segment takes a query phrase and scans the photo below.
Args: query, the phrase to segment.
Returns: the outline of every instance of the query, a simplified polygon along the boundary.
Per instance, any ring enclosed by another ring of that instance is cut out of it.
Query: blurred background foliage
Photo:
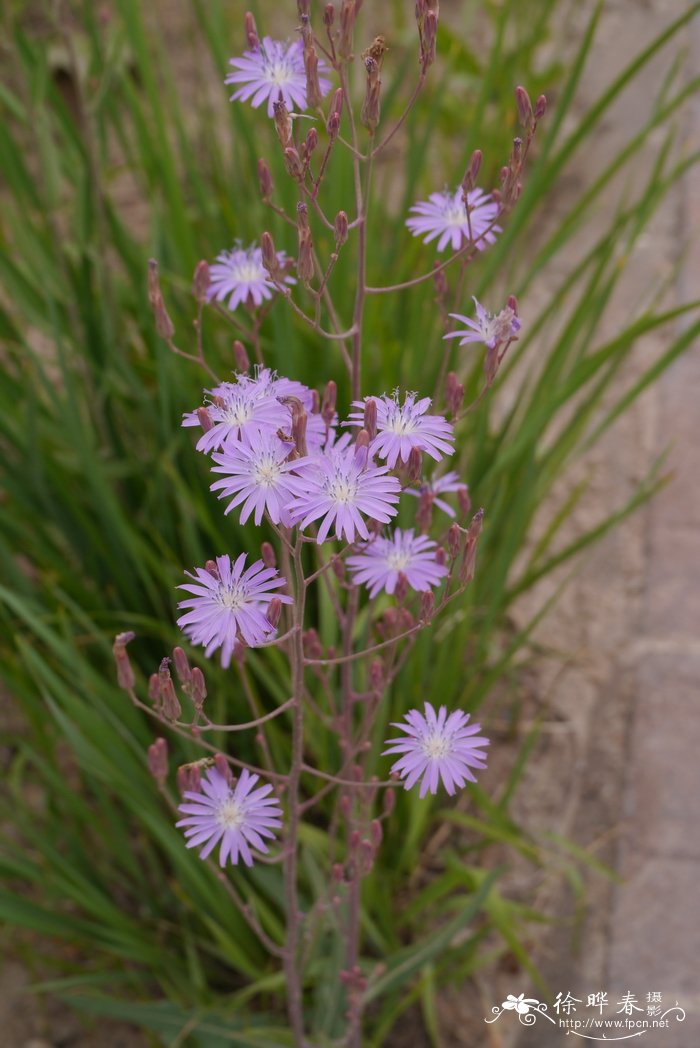
[[[236,2],[64,4],[16,2],[5,5],[0,110],[0,279],[2,511],[0,515],[0,658],[3,686],[22,717],[8,732],[0,916],[7,924],[62,943],[42,984],[91,1014],[128,1018],[165,1044],[278,1046],[291,1043],[283,1025],[284,982],[208,867],[184,848],[170,809],[148,775],[144,756],[155,730],[115,686],[110,647],[116,631],[136,630],[131,652],[145,678],[175,642],[175,589],[183,570],[225,550],[256,549],[265,534],[239,528],[209,494],[205,462],[179,424],[181,413],[200,404],[205,374],[171,354],[155,334],[146,289],[146,259],[158,258],[166,300],[184,350],[193,343],[190,277],[197,261],[271,229],[279,246],[295,253],[289,229],[260,202],[255,171],[259,155],[271,163],[278,204],[292,211],[296,202],[271,126],[262,114],[228,102],[222,81],[228,58],[243,50],[242,5]],[[552,0],[466,0],[449,8],[439,36],[439,58],[412,117],[377,171],[370,221],[369,284],[398,283],[430,268],[435,253],[406,234],[407,206],[435,189],[457,185],[473,148],[484,152],[481,185],[494,185],[516,129],[513,89],[519,82],[551,102],[531,157],[523,197],[495,246],[468,268],[462,312],[472,293],[496,311],[510,292],[520,296],[525,328],[492,392],[461,426],[458,465],[486,519],[477,575],[464,603],[419,642],[382,715],[387,722],[432,694],[452,706],[517,720],[519,667],[528,659],[531,633],[550,601],[524,629],[512,627],[511,602],[611,528],[655,491],[663,479],[659,459],[629,500],[583,535],[565,526],[587,489],[580,483],[559,503],[546,502],[560,476],[698,334],[697,302],[662,309],[662,288],[646,288],[626,326],[606,341],[600,331],[624,263],[671,187],[698,159],[676,148],[677,116],[699,85],[684,74],[679,47],[694,4],[581,111],[574,106],[583,69],[594,53],[600,5]],[[532,973],[525,928],[541,916],[499,891],[501,868],[489,872],[481,856],[488,845],[533,864],[592,862],[562,842],[530,839],[514,822],[509,808],[534,740],[530,733],[506,780],[493,791],[469,789],[469,813],[402,794],[363,897],[364,962],[369,973],[367,1045],[386,1044],[400,1011],[416,1003],[436,1044],[435,989],[507,954]],[[407,292],[368,301],[364,350],[364,391],[433,390],[442,360],[441,322],[429,281]],[[669,58],[643,127],[634,130],[552,223],[545,220],[558,180],[588,145],[610,108],[660,50]],[[336,378],[342,406],[349,392],[340,359],[277,302],[262,327],[264,358],[282,373],[314,385]],[[343,1025],[339,950],[331,921],[320,921],[309,945],[309,1007],[317,1044],[332,1044]],[[227,674],[207,664],[212,719],[243,717],[242,672],[265,710],[287,697],[284,664],[272,651]],[[384,73],[383,127],[400,113],[417,71],[413,3],[395,1]],[[667,128],[654,168],[628,182],[613,223],[573,264],[570,247],[616,175],[633,170],[638,153],[657,128]],[[260,865],[233,875],[271,937],[283,935],[279,868]],[[322,807],[303,839],[303,906],[327,892],[327,814]],[[684,313],[690,316],[644,373],[625,381],[625,366],[639,337]],[[222,378],[233,368],[230,321],[213,310],[205,314],[204,341],[209,361]],[[325,190],[325,211],[352,210],[351,167],[336,148]],[[289,4],[251,4],[262,29],[282,38],[292,33],[297,13]],[[351,248],[331,285],[340,315],[349,318],[354,291]],[[309,734],[308,758],[331,770],[339,761],[324,732]],[[279,718],[268,732],[275,761],[284,768],[289,748],[286,719]],[[472,397],[482,387],[479,354],[460,351],[459,361]],[[527,292],[541,271],[559,272],[546,301],[533,310]],[[333,644],[337,623],[322,598],[313,612],[323,640]],[[425,843],[446,820],[462,828],[426,859]],[[171,737],[174,763],[201,755],[190,742]],[[535,517],[545,501],[549,514],[533,541]],[[321,258],[332,249],[322,229],[316,231]],[[575,8],[580,33],[564,33]],[[240,740],[241,754],[254,757],[253,743]]]

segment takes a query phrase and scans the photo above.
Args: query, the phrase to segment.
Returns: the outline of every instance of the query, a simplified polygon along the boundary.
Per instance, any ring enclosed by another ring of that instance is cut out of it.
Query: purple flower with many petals
[[[477,318],[476,320],[460,314],[450,314],[450,316],[466,324],[469,330],[456,330],[445,335],[444,339],[460,338],[459,346],[469,343],[482,343],[490,349],[494,349],[498,345],[516,337],[521,328],[521,322],[511,307],[507,306],[497,314],[489,314],[474,296]]]
[[[468,193],[469,214],[464,204],[461,186],[454,194],[447,192],[432,193],[427,201],[419,202],[409,209],[416,215],[407,219],[406,224],[414,236],[424,235],[424,244],[438,238],[437,249],[442,252],[450,243],[453,251],[458,251],[467,241],[473,241],[478,250],[482,250],[490,243],[495,243],[496,233],[501,231],[501,227],[494,224],[499,212],[498,205],[490,195],[477,188]]]
[[[272,568],[267,568],[260,559],[245,569],[247,555],[243,553],[232,564],[229,555],[217,556],[215,572],[196,567],[195,574],[184,573],[196,581],[178,586],[194,596],[177,604],[180,609],[190,609],[176,621],[193,644],[205,646],[205,654],[208,658],[216,649],[221,648],[221,665],[228,668],[237,640],[251,647],[265,643],[276,631],[267,618],[267,606],[274,597],[284,603],[292,603],[292,597],[271,592],[285,586],[285,580]]]
[[[390,538],[378,537],[371,541],[357,554],[346,558],[354,583],[368,585],[370,598],[374,598],[382,589],[390,595],[394,593],[400,574],[404,575],[412,589],[419,592],[426,591],[440,582],[448,573],[447,568],[437,561],[434,550],[437,544],[425,536],[414,537],[413,529],[402,531],[398,527]]]
[[[226,515],[237,506],[241,506],[240,522],[244,525],[252,512],[256,526],[260,524],[266,511],[273,523],[289,526],[291,522],[288,505],[295,496],[303,493],[306,485],[296,473],[308,463],[308,459],[288,460],[294,445],[282,441],[273,431],[256,435],[252,440],[245,439],[228,443],[222,453],[214,453],[212,457],[216,464],[211,472],[225,474],[224,478],[217,481],[211,485],[211,491],[220,491],[219,498],[234,497],[225,511]]]
[[[208,300],[224,300],[229,295],[228,308],[233,311],[242,303],[258,307],[262,305],[263,301],[271,299],[276,288],[262,262],[262,250],[254,245],[247,248],[237,247],[230,251],[224,251],[217,256],[217,260],[210,268],[210,283],[207,293]],[[279,251],[277,257],[280,267],[284,268],[288,264],[285,252]],[[280,281],[291,285],[297,283],[293,277],[286,275]]]
[[[437,714],[430,703],[425,702],[425,715],[414,709],[405,714],[405,723],[392,723],[406,734],[406,738],[385,740],[390,747],[382,754],[401,755],[390,770],[405,779],[404,788],[409,789],[422,777],[419,796],[424,797],[428,791],[435,795],[440,779],[451,796],[457,787],[462,788],[467,780],[477,781],[470,768],[482,769],[486,767],[486,755],[483,751],[490,741],[479,735],[481,724],[469,724],[469,715],[457,710],[448,715],[445,706],[440,706]]]
[[[368,540],[369,533],[361,514],[386,524],[397,513],[396,504],[399,500],[400,485],[397,478],[389,475],[388,467],[377,467],[371,460],[367,448],[344,447],[329,448],[321,455],[314,457],[304,476],[306,491],[290,504],[293,521],[303,529],[316,520],[323,518],[316,538],[319,544],[325,541],[334,526],[336,538],[354,542],[357,535]]]
[[[212,400],[205,406],[212,425],[199,439],[196,448],[205,453],[224,447],[229,442],[247,437],[251,440],[262,432],[276,433],[280,427],[288,427],[290,420],[289,410],[266,388],[260,386],[253,380],[241,375],[236,383],[225,382],[207,392]],[[183,417],[182,426],[196,426],[201,425],[197,412],[187,412]]]
[[[253,107],[258,108],[263,102],[267,102],[267,113],[271,118],[274,114],[274,104],[281,94],[287,110],[305,110],[307,105],[306,78],[303,55],[303,44],[300,38],[288,43],[273,40],[266,35],[256,48],[245,51],[241,57],[231,59],[229,64],[236,70],[225,77],[225,84],[241,84],[231,96],[231,100],[250,101]],[[323,74],[330,70],[323,59],[318,59],[320,93],[324,97],[333,85]]]
[[[254,788],[260,777],[244,769],[233,789],[217,768],[208,768],[201,782],[202,792],[184,791],[186,802],[179,805],[179,810],[187,816],[176,823],[178,827],[186,827],[187,848],[203,846],[199,854],[201,859],[206,859],[220,841],[219,864],[223,868],[229,860],[235,866],[241,857],[246,866],[254,865],[250,846],[266,854],[269,849],[262,838],[274,839],[274,830],[280,828],[282,811],[276,798],[268,796],[274,788],[268,784]]]
[[[417,448],[436,460],[440,460],[443,454],[453,454],[453,426],[442,416],[425,414],[431,404],[431,399],[426,397],[416,401],[415,394],[407,393],[403,404],[399,403],[398,395],[367,398],[363,401],[355,401],[353,405],[357,410],[350,413],[348,425],[362,425],[366,401],[373,398],[377,407],[377,435],[371,443],[370,451],[386,461],[389,467],[393,469],[398,461],[406,463],[413,448]]]
[[[426,491],[433,495],[433,504],[438,507],[450,517],[455,518],[456,514],[452,507],[442,499],[436,496],[451,492],[464,492],[468,490],[467,485],[461,481],[456,471],[449,471],[440,477],[424,480],[419,488],[405,488],[405,494],[421,498],[422,492]]]

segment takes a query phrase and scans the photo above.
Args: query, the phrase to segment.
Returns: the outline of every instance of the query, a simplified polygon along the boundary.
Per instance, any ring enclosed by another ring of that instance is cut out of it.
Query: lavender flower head
[[[444,339],[460,338],[459,346],[469,343],[483,343],[487,348],[493,349],[499,344],[516,337],[521,328],[521,322],[511,307],[507,306],[497,314],[491,314],[473,297],[476,309],[477,320],[458,314],[449,314],[453,318],[467,324],[467,330],[456,330],[445,335]]]
[[[423,798],[428,791],[435,794],[441,780],[449,795],[454,795],[456,787],[462,788],[467,780],[475,782],[475,777],[470,768],[482,769],[486,767],[486,755],[482,749],[489,744],[489,739],[478,735],[481,724],[469,724],[469,715],[457,710],[448,715],[445,706],[440,706],[437,714],[430,703],[425,702],[425,715],[414,709],[405,714],[405,723],[392,723],[408,737],[386,740],[389,747],[383,754],[401,755],[390,770],[405,779],[404,787],[410,790],[422,776],[419,794]]]
[[[438,238],[437,249],[441,252],[450,244],[453,251],[458,251],[467,241],[473,241],[478,250],[484,250],[488,244],[495,242],[497,232],[501,232],[501,227],[494,224],[498,214],[498,205],[490,195],[477,188],[468,193],[469,215],[464,204],[461,186],[454,194],[445,191],[430,194],[428,201],[421,201],[409,208],[415,215],[407,219],[406,224],[414,236],[424,235],[424,243],[428,243]]]
[[[210,282],[207,292],[208,300],[222,301],[229,295],[228,308],[233,311],[242,303],[258,307],[262,305],[263,301],[271,299],[276,288],[262,262],[262,250],[253,244],[247,248],[236,247],[231,251],[224,251],[217,256],[217,260],[210,268]],[[287,264],[287,257],[284,251],[279,251],[277,257],[280,267],[284,268]],[[292,285],[296,283],[295,279],[288,274],[281,279],[283,283]]]
[[[261,432],[252,439],[247,438],[234,442],[229,442],[222,453],[214,453],[212,472],[225,474],[224,478],[216,481],[211,486],[211,491],[220,491],[219,498],[233,497],[224,514],[241,505],[240,523],[244,525],[253,512],[255,525],[260,525],[265,511],[273,523],[290,527],[291,519],[288,506],[292,498],[303,493],[306,486],[297,473],[308,463],[308,459],[288,460],[294,445],[282,441],[274,432]]]
[[[303,44],[300,38],[289,43],[273,40],[265,35],[257,48],[248,50],[240,57],[231,59],[229,64],[236,70],[225,77],[225,84],[241,84],[231,97],[231,101],[250,101],[253,108],[258,108],[263,102],[267,102],[267,111],[269,118],[274,116],[274,104],[281,95],[287,109],[304,111],[307,107],[306,78],[303,56]],[[322,96],[326,95],[332,86],[330,81],[322,74],[330,72],[327,65],[321,57],[318,62],[320,91]]]
[[[354,583],[367,585],[372,599],[382,590],[391,595],[395,592],[400,573],[404,575],[412,589],[419,592],[426,591],[435,586],[448,574],[447,568],[437,562],[434,551],[437,544],[425,536],[414,537],[413,528],[403,532],[398,527],[390,538],[378,537],[371,541],[357,554],[346,558]]]
[[[268,387],[244,376],[239,376],[235,383],[225,382],[207,392],[210,399],[207,405],[207,413],[212,426],[199,438],[196,448],[205,453],[224,447],[230,442],[246,438],[253,439],[262,432],[276,433],[279,428],[287,426],[290,420],[289,412]],[[186,427],[202,425],[197,412],[184,413],[182,425]]]
[[[185,802],[177,809],[187,816],[176,823],[178,827],[186,827],[187,848],[203,846],[199,854],[204,861],[220,841],[219,864],[223,869],[228,861],[235,865],[240,857],[247,866],[254,865],[250,846],[265,854],[269,850],[263,838],[274,839],[273,830],[280,828],[282,811],[276,799],[268,797],[274,787],[268,784],[254,788],[260,777],[243,769],[235,786],[231,788],[222,774],[214,768],[209,768],[201,781],[202,792],[184,791]]]
[[[319,544],[325,541],[333,528],[336,538],[354,542],[357,534],[364,539],[370,538],[362,514],[386,524],[397,512],[396,504],[399,500],[400,486],[398,479],[389,475],[388,467],[376,467],[366,447],[345,446],[342,437],[336,447],[330,446],[321,455],[315,456],[304,476],[306,491],[290,504],[292,520],[303,529],[313,522],[322,518],[317,538]]]
[[[217,556],[215,573],[196,567],[195,574],[185,572],[194,582],[178,586],[193,596],[178,604],[179,609],[189,609],[176,621],[193,645],[204,645],[206,657],[221,647],[221,664],[225,669],[229,666],[236,643],[241,640],[250,647],[265,643],[276,631],[266,616],[267,606],[274,597],[287,604],[292,603],[292,597],[271,592],[285,586],[285,580],[272,568],[267,568],[260,559],[245,569],[247,555],[243,553],[232,564],[229,555]]]
[[[449,471],[442,476],[422,481],[420,488],[405,488],[405,494],[421,498],[422,492],[427,491],[433,495],[433,504],[438,507],[450,517],[455,518],[456,514],[454,510],[445,500],[438,497],[439,495],[454,492],[467,491],[467,485],[461,481],[456,471]]]
[[[386,461],[389,468],[393,469],[399,461],[407,463],[413,447],[440,461],[443,454],[452,454],[454,438],[452,425],[442,416],[426,414],[432,400],[426,397],[416,401],[416,394],[406,393],[403,405],[399,401],[398,392],[391,397],[386,395],[353,402],[354,412],[350,412],[348,425],[362,425],[366,400],[374,399],[377,407],[377,435],[370,444],[370,451]]]

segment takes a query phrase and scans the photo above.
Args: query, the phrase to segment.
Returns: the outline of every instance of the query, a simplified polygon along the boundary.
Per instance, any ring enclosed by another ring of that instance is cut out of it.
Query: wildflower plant
[[[338,974],[345,988],[343,1045],[360,1045],[369,969],[363,958],[360,888],[372,871],[398,787],[452,796],[485,769],[488,741],[467,711],[433,706],[431,694],[397,726],[404,734],[378,753],[386,725],[385,702],[419,635],[460,599],[472,579],[484,512],[470,510],[466,479],[448,467],[467,411],[457,371],[449,370],[451,345],[443,351],[442,383],[434,392],[363,389],[363,318],[368,294],[385,296],[431,280],[444,292],[448,269],[459,260],[461,297],[468,261],[491,246],[520,195],[524,161],[546,104],[542,97],[533,108],[522,87],[517,96],[526,135],[516,140],[496,190],[477,187],[482,154],[474,152],[457,193],[432,195],[405,224],[450,255],[409,283],[369,288],[366,275],[373,168],[408,116],[436,56],[438,4],[417,3],[418,69],[415,93],[394,127],[381,128],[381,109],[385,40],[378,38],[360,53],[366,89],[358,112],[349,79],[359,2],[344,0],[338,13],[328,4],[321,25],[312,25],[308,3],[298,3],[299,38],[290,43],[259,37],[252,14],[244,22],[249,49],[232,63],[233,102],[267,103],[298,204],[292,214],[276,203],[267,161],[258,163],[263,199],[286,222],[297,245],[293,269],[268,230],[260,230],[259,247],[220,253],[212,267],[201,261],[194,276],[198,303],[221,301],[230,311],[242,307],[253,316],[253,368],[243,341],[236,342],[230,368],[183,417],[182,425],[197,429],[195,448],[209,458],[213,491],[225,504],[221,520],[234,510],[242,524],[267,527],[259,559],[250,564],[222,527],[219,549],[183,583],[178,623],[186,640],[226,668],[254,648],[275,648],[285,656],[287,699],[269,714],[218,726],[209,717],[203,673],[193,670],[181,646],[173,654],[176,674],[194,715],[186,719],[165,659],[150,681],[151,706],[138,698],[128,665],[127,634],[114,645],[121,678],[136,705],[201,743],[210,756],[179,771],[186,843],[207,861],[217,847],[220,866],[266,862],[283,868],[284,934],[277,942],[234,891],[242,915],[284,971],[290,1028],[295,1046],[309,1044],[309,951],[322,929],[340,939],[346,962]],[[267,366],[258,336],[274,295],[344,362],[352,402],[343,409],[335,381],[313,390],[290,374],[277,374]],[[520,327],[514,298],[492,319],[479,304],[469,332],[446,332],[486,345],[484,394]],[[307,907],[299,858],[306,820],[329,818],[331,834],[325,874],[333,893]],[[324,191],[338,149],[351,152],[355,196],[334,216],[324,210]],[[335,265],[351,250],[356,261],[353,316],[343,322],[333,299]],[[321,591],[340,623],[341,649],[325,648],[310,622]],[[176,344],[153,262],[149,281],[157,328],[174,351],[187,356]],[[335,763],[318,767],[307,760],[306,733],[322,730],[334,738]],[[286,763],[277,763],[266,740],[266,723],[279,716],[287,719],[291,741]],[[157,739],[150,751],[160,785],[167,775],[165,739]],[[236,744],[237,732],[256,733],[258,760],[252,763]],[[208,732],[230,733],[232,744],[219,750],[206,740]],[[317,229],[334,237],[328,258],[316,246]],[[197,362],[212,373],[202,349],[200,309]],[[324,683],[320,702],[309,686],[314,677]],[[459,511],[437,496],[456,492]],[[434,521],[433,502],[443,513]]]

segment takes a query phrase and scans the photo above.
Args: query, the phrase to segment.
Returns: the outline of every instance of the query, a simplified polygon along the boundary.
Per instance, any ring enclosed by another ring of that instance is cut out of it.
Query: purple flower
[[[227,475],[210,486],[212,491],[220,491],[219,499],[235,496],[225,511],[226,515],[236,507],[242,504],[240,522],[244,525],[253,511],[255,524],[259,525],[266,511],[273,523],[287,526],[291,524],[288,506],[293,497],[304,492],[305,484],[295,472],[303,468],[308,463],[308,459],[288,460],[294,445],[283,442],[274,432],[263,432],[252,438],[228,443],[222,453],[214,453],[212,457],[217,466],[212,467],[212,472]]]
[[[393,469],[398,461],[406,463],[413,448],[417,448],[436,460],[440,460],[443,453],[452,454],[454,437],[452,424],[441,416],[425,414],[431,403],[431,398],[415,399],[415,394],[407,393],[402,406],[396,392],[393,397],[386,396],[370,398],[352,403],[357,410],[350,413],[348,424],[362,425],[366,400],[374,399],[377,407],[377,434],[370,446],[370,451],[386,461],[389,467]]]
[[[434,496],[450,492],[467,491],[467,485],[461,481],[456,471],[450,471],[439,477],[423,481],[419,489],[413,488],[404,489],[406,494],[420,498],[421,494],[426,491],[434,495],[433,504],[441,509],[453,519],[457,515],[450,505],[442,499]]]
[[[225,83],[243,85],[235,90],[230,100],[251,101],[252,107],[257,108],[266,101],[268,117],[274,116],[273,106],[281,94],[286,108],[303,110],[307,107],[306,76],[303,57],[303,44],[300,38],[288,43],[273,40],[265,35],[258,47],[244,52],[243,56],[231,59],[229,64],[236,70],[226,76]],[[329,72],[326,62],[320,57],[318,63],[320,93],[325,96],[333,85],[323,74]]]
[[[386,524],[398,512],[395,505],[399,500],[400,485],[397,478],[389,475],[388,467],[377,467],[370,458],[367,448],[335,447],[330,447],[321,455],[314,457],[304,477],[306,491],[290,504],[293,521],[303,529],[316,520],[323,518],[316,538],[319,544],[325,541],[333,525],[338,540],[344,536],[347,542],[354,542],[357,534],[365,540],[370,536],[361,514]]]
[[[187,816],[176,823],[177,827],[188,827],[184,830],[188,848],[203,846],[199,854],[201,859],[206,859],[220,841],[219,864],[223,868],[228,860],[235,865],[241,857],[247,866],[253,865],[250,846],[266,854],[269,849],[262,838],[274,839],[273,830],[280,828],[282,811],[276,799],[268,796],[273,788],[269,783],[253,789],[260,777],[244,769],[234,787],[230,787],[225,777],[215,768],[208,768],[201,782],[202,792],[185,791],[184,796],[188,803],[181,803],[178,810]]]
[[[276,632],[266,616],[267,605],[275,597],[283,603],[292,603],[292,597],[271,592],[285,586],[285,580],[272,568],[266,568],[260,559],[245,569],[247,554],[243,553],[232,564],[229,555],[216,557],[216,575],[203,568],[195,568],[196,574],[184,573],[196,581],[178,586],[194,596],[179,603],[177,607],[189,610],[176,621],[193,644],[205,646],[205,654],[208,658],[215,649],[221,648],[221,663],[224,668],[229,666],[237,639],[252,647],[264,643]]]
[[[435,795],[440,779],[451,796],[455,793],[455,787],[463,787],[466,780],[477,781],[470,768],[482,769],[486,767],[486,756],[482,749],[490,743],[487,738],[478,735],[481,724],[468,725],[469,715],[457,710],[447,716],[446,706],[440,706],[437,715],[431,703],[425,702],[425,716],[415,709],[406,714],[404,723],[392,723],[409,737],[386,740],[389,747],[383,754],[402,754],[390,769],[405,779],[405,788],[410,789],[422,777],[419,796],[424,797],[428,790]]]
[[[438,237],[437,249],[442,252],[449,243],[455,252],[467,241],[473,241],[478,249],[482,250],[490,243],[495,243],[496,235],[502,228],[494,223],[499,211],[498,205],[490,195],[477,188],[468,193],[469,211],[468,217],[463,200],[463,192],[461,187],[453,194],[446,192],[432,193],[427,201],[418,202],[409,209],[417,216],[407,219],[406,224],[415,237],[425,234],[424,243],[428,243]]]
[[[233,311],[242,303],[252,304],[256,307],[261,306],[264,300],[270,300],[276,288],[263,264],[261,249],[252,244],[249,248],[236,247],[231,251],[224,251],[217,256],[217,260],[210,268],[210,283],[207,293],[208,300],[223,300],[229,295],[228,308]],[[281,251],[276,254],[280,265],[283,268],[288,262],[285,253]],[[281,282],[289,284],[297,283],[293,277],[286,275]]]
[[[460,346],[469,343],[482,343],[490,349],[494,349],[497,345],[516,337],[521,327],[521,322],[511,307],[507,306],[497,314],[489,314],[474,296],[473,300],[476,308],[477,321],[460,314],[450,314],[450,316],[466,324],[469,330],[456,330],[445,335],[444,339],[460,338]]]
[[[213,426],[199,438],[196,446],[198,450],[206,453],[225,446],[228,442],[246,438],[252,439],[263,431],[275,433],[278,428],[289,426],[290,417],[289,411],[268,388],[245,376],[239,376],[236,383],[225,382],[207,392],[212,399],[207,405],[207,412]],[[198,426],[200,422],[196,412],[188,412],[183,417],[183,426]]]
[[[441,579],[448,574],[447,568],[437,562],[434,551],[437,544],[423,535],[415,537],[412,529],[402,532],[398,527],[390,538],[377,537],[362,548],[358,554],[348,557],[347,562],[355,584],[366,584],[369,589],[369,595],[372,599],[383,589],[389,594],[394,594],[400,573],[404,574],[409,584],[414,590],[421,592],[439,584]]]

